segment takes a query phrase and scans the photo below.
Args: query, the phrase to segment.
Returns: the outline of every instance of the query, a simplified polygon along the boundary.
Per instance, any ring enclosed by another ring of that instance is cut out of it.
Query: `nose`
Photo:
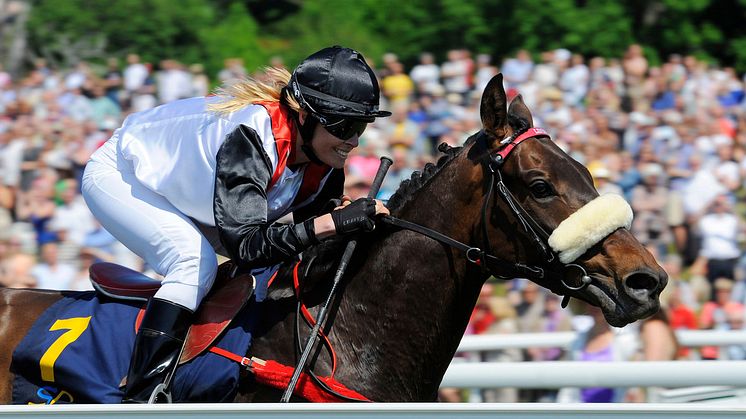
[[[354,134],[354,135],[345,141],[345,142],[353,147],[357,147],[359,144],[359,137],[361,137],[357,134]]]
[[[623,278],[623,284],[629,295],[641,300],[646,300],[653,296],[657,295],[664,288],[667,283],[668,275],[662,269],[655,271],[648,268],[642,268],[630,273]]]

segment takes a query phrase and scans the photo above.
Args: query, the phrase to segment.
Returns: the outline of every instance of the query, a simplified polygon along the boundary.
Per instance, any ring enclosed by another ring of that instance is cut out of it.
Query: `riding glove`
[[[355,233],[362,231],[371,232],[375,227],[375,222],[372,217],[376,214],[376,200],[369,198],[362,198],[355,201],[349,205],[341,209],[331,212],[331,216],[335,227],[336,233],[341,235]]]

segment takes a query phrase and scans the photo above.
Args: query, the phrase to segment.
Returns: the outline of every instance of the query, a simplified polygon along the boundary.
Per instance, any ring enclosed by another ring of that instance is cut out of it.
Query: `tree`
[[[215,12],[207,0],[180,0],[177,8],[171,0],[119,0],[115,3],[105,0],[68,0],[64,1],[38,0],[33,8],[28,24],[32,54],[42,55],[66,67],[81,59],[92,60],[110,55],[123,55],[128,52],[137,52],[147,61],[155,61],[165,58],[174,58],[181,61],[189,62],[203,59],[200,49],[194,47],[200,43],[197,35],[200,29],[212,23]],[[103,45],[102,49],[92,51],[86,48],[72,49],[72,45]],[[63,44],[60,39],[67,40]]]

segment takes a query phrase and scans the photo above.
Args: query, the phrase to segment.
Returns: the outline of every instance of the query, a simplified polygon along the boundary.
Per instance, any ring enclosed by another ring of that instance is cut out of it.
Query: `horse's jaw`
[[[592,284],[587,287],[587,293],[591,298],[582,298],[591,304],[600,308],[608,324],[615,327],[621,327],[634,322],[639,319],[645,318],[654,314],[660,309],[659,294],[638,300],[634,300],[629,298],[621,297],[613,289],[608,289],[601,285]]]

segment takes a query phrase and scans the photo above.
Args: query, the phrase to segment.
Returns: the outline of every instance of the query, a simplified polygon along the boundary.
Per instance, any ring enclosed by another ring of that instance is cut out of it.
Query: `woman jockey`
[[[220,245],[241,268],[253,270],[291,259],[324,237],[373,229],[375,214],[389,213],[379,200],[361,199],[334,210],[331,214],[316,216],[330,198],[341,198],[344,179],[343,168],[348,154],[357,144],[366,124],[391,113],[378,110],[379,88],[376,77],[359,52],[337,46],[326,48],[308,57],[291,73],[281,69],[269,68],[266,81],[246,80],[224,88],[217,96],[184,99],[129,116],[108,142],[92,155],[83,178],[83,194],[90,208],[104,227],[164,277],[158,293],[150,300],[136,338],[124,393],[124,402],[148,402],[155,388],[164,381],[177,362],[192,316],[213,283],[217,268],[216,247]],[[266,292],[266,278],[257,274],[257,295]],[[279,224],[274,221],[292,212],[295,224]],[[216,231],[221,243],[211,243],[202,231]]]

